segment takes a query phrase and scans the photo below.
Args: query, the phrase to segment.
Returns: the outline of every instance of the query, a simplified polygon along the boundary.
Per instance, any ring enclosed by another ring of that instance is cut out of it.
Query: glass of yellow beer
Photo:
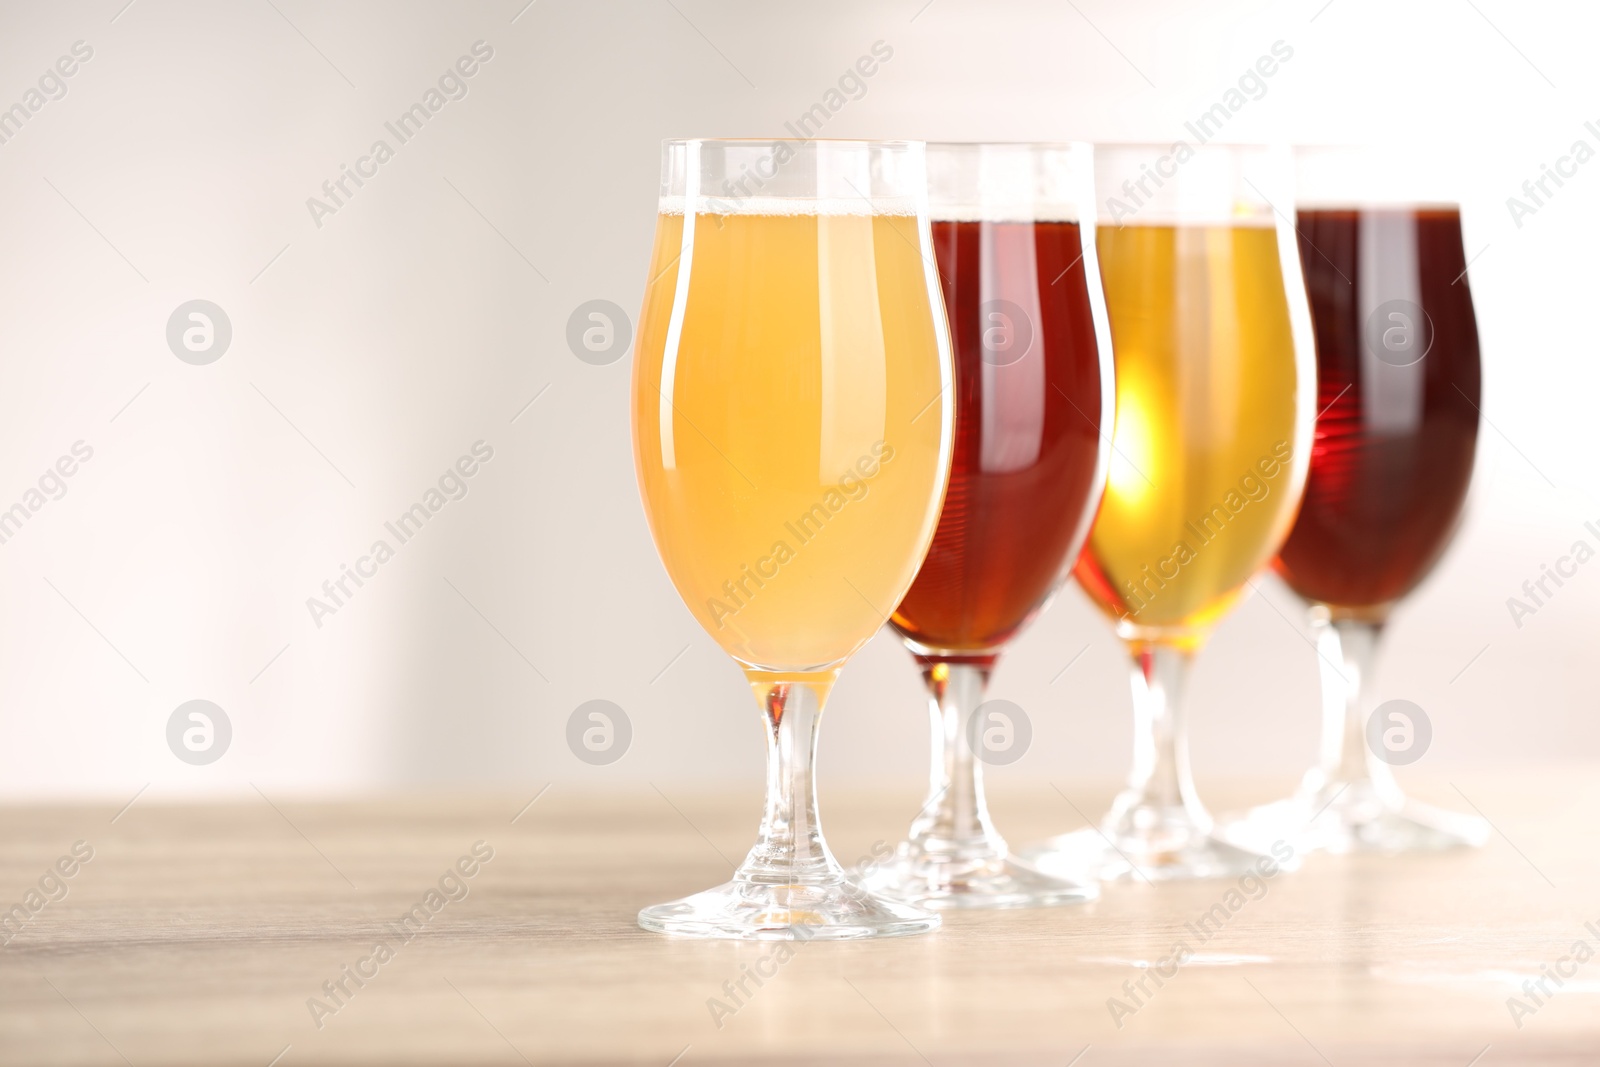
[[[910,586],[929,547],[944,498],[952,454],[952,357],[931,240],[921,142],[684,140],[665,143],[660,208],[633,374],[632,411],[637,475],[652,534],[667,572],[698,622],[744,670],[764,719],[768,754],[766,807],[757,842],[729,883],[638,914],[644,929],[691,937],[787,940],[838,939],[919,933],[938,926],[937,913],[870,895],[830,854],[819,826],[813,767],[820,713],[842,665],[879,629]]]
[[[1309,312],[1294,236],[1291,157],[1273,148],[1181,143],[1172,145],[1100,147],[1096,152],[1097,242],[1114,352],[1116,409],[1110,470],[1099,512],[1075,571],[1081,585],[1110,619],[1131,656],[1135,722],[1134,766],[1129,782],[1102,823],[1022,852],[1042,868],[1148,881],[1238,875],[1265,858],[1219,839],[1191,781],[1182,695],[1191,660],[1284,542],[1299,506],[1307,475],[1317,382]],[[1291,863],[1293,854],[1285,846],[1268,862]]]

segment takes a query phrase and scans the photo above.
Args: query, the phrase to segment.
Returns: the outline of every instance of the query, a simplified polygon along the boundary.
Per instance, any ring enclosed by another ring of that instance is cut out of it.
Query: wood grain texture
[[[1302,871],[1272,879],[1119,1027],[1106,1006],[1144,962],[1163,958],[1232,883],[1109,886],[1100,902],[1076,908],[951,915],[935,935],[879,942],[801,945],[779,964],[776,944],[673,941],[636,929],[636,909],[720,882],[752,840],[759,798],[672,790],[599,794],[559,782],[515,819],[528,797],[412,796],[354,803],[295,804],[261,798],[224,804],[162,805],[142,798],[112,823],[118,805],[0,809],[0,909],[10,909],[78,839],[95,853],[0,951],[0,1064],[250,1065],[361,1064],[938,1064],[1402,1064],[1413,1065],[1592,1064],[1600,1060],[1600,957],[1584,964],[1518,1028],[1505,1001],[1582,939],[1600,949],[1600,870],[1595,828],[1600,792],[1592,771],[1513,776],[1465,775],[1430,791],[1433,799],[1464,810],[1468,796],[1501,830],[1482,852],[1398,859],[1314,857]],[[824,794],[830,842],[847,863],[900,834],[916,803],[911,793]],[[1099,813],[1110,792],[1061,783],[1071,803],[1051,789],[1003,791],[994,803],[1001,828],[1018,841],[1083,825],[1076,812]],[[480,840],[495,853],[408,941],[392,925]],[[385,940],[394,955],[319,1028],[307,1003]],[[777,972],[736,1003],[722,989],[757,965]],[[711,997],[738,1009],[716,1022]]]

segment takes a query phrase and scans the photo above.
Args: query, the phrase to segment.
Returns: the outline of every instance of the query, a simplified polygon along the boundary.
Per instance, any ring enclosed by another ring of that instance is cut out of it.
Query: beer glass
[[[886,894],[936,907],[1003,907],[1075,903],[1097,897],[1095,884],[1043,873],[1011,858],[988,813],[982,786],[982,763],[1014,759],[1023,740],[1005,705],[983,703],[985,687],[1002,651],[1070,574],[1103,488],[1114,407],[1113,373],[1094,235],[1092,147],[1086,144],[931,144],[928,159],[933,241],[951,329],[956,369],[956,435],[950,487],[929,554],[892,620],[920,668],[930,694],[932,761],[929,795],[892,863],[876,868],[868,884]]]
[[[1116,406],[1114,442],[1105,494],[1076,573],[1082,587],[1112,620],[1132,659],[1135,741],[1133,775],[1100,827],[1065,835],[1023,854],[1047,870],[1090,870],[1105,878],[1175,879],[1232,876],[1253,867],[1262,857],[1220,839],[1190,780],[1183,692],[1191,661],[1286,537],[1304,487],[1314,415],[1316,375],[1305,293],[1295,248],[1287,153],[1265,148],[1180,144],[1097,148],[1098,245],[1115,360]]]
[[[728,884],[639,912],[645,929],[685,936],[760,939],[837,939],[917,933],[937,926],[937,913],[875,897],[848,878],[827,848],[819,823],[813,767],[820,713],[842,665],[878,630],[910,585],[932,539],[947,482],[952,448],[952,360],[930,241],[923,145],[919,142],[683,141],[665,143],[659,216],[634,368],[632,402],[636,466],[644,506],[662,562],[691,613],[744,671],[763,715],[768,753],[766,806],[757,842]]]
[[[1480,355],[1459,206],[1451,197],[1449,175],[1420,162],[1355,147],[1329,147],[1296,151],[1299,253],[1308,289],[1318,352],[1318,414],[1304,503],[1275,564],[1279,575],[1307,604],[1317,644],[1323,699],[1320,759],[1292,799],[1260,809],[1228,831],[1235,840],[1291,835],[1299,850],[1400,852],[1483,844],[1490,828],[1477,816],[1442,811],[1406,799],[1390,767],[1414,761],[1428,745],[1414,707],[1403,701],[1378,703],[1371,679],[1377,644],[1393,608],[1432,571],[1458,528],[1471,479],[1479,425]]]

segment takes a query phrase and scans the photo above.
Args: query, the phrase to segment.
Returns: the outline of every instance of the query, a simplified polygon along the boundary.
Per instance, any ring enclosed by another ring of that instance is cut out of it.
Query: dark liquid
[[[955,441],[950,484],[931,550],[891,622],[922,650],[980,653],[995,650],[1013,636],[1053,591],[1082,544],[1102,488],[1096,477],[1102,445],[1101,374],[1079,226],[1068,222],[992,223],[935,221],[932,232],[955,354]]]
[[[1302,510],[1275,566],[1290,586],[1309,601],[1346,609],[1378,609],[1403,597],[1425,577],[1445,549],[1459,519],[1472,469],[1479,421],[1480,385],[1479,341],[1467,279],[1458,210],[1309,210],[1299,212],[1300,250],[1313,316],[1318,360],[1319,412]],[[1405,346],[1427,342],[1430,322],[1432,345],[1410,366],[1396,366],[1417,354]],[[1405,304],[1422,308],[1427,318],[1416,322]],[[1380,357],[1389,328],[1395,347]]]

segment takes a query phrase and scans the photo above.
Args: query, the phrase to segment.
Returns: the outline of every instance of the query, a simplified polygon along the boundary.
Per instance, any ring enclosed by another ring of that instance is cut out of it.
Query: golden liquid
[[[1246,582],[1270,560],[1288,533],[1302,494],[1306,464],[1296,437],[1315,413],[1296,409],[1301,386],[1275,229],[1264,227],[1107,226],[1098,229],[1098,248],[1113,341],[1117,402],[1114,448],[1107,488],[1077,574],[1086,590],[1114,618],[1123,637],[1196,647],[1232,606]]]
[[[948,476],[950,438],[944,390],[950,375],[948,348],[941,332],[943,311],[914,217],[889,215],[696,215],[690,250],[683,247],[684,215],[662,214],[658,226],[635,360],[633,398],[636,466],[650,526],[666,569],[690,610],[726,651],[746,665],[772,671],[812,671],[838,666],[872,636],[911,584],[931,541]],[[688,268],[687,292],[679,295],[680,271]]]

